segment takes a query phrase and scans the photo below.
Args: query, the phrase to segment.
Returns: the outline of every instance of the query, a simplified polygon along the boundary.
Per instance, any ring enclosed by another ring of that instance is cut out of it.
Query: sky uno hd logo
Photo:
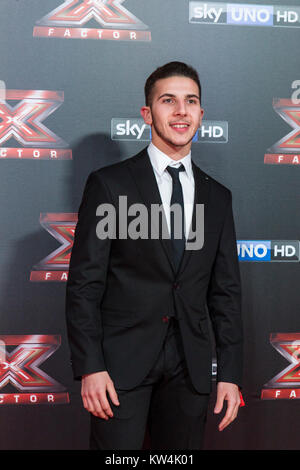
[[[112,118],[111,123],[111,138],[114,140],[122,140],[151,141],[151,127],[145,124],[144,120],[141,118]],[[194,143],[228,143],[228,122],[224,121],[203,121],[201,126],[197,131],[193,139]]]
[[[300,262],[299,252],[300,242],[297,240],[238,240],[237,243],[239,261],[266,262]]]
[[[300,7],[294,6],[280,6],[264,5],[242,4],[237,4],[213,2],[203,2],[191,1],[189,4],[189,23],[196,23],[222,24],[233,25],[256,26],[279,27],[300,27]]]

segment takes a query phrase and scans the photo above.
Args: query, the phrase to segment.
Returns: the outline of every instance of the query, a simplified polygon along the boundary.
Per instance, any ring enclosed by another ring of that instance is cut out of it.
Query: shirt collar
[[[193,180],[193,174],[191,160],[191,151],[186,156],[179,160],[174,160],[161,151],[151,142],[148,147],[148,153],[152,166],[159,176],[162,176],[167,166],[178,167],[181,163],[185,168],[186,173],[189,179]]]

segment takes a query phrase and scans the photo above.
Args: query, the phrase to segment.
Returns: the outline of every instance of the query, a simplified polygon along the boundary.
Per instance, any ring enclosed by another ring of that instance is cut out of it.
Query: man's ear
[[[204,110],[201,106],[201,112],[200,123],[199,128],[201,126],[204,113]]]
[[[143,117],[145,124],[152,125],[152,115],[151,110],[149,106],[143,106],[140,110],[141,116]]]

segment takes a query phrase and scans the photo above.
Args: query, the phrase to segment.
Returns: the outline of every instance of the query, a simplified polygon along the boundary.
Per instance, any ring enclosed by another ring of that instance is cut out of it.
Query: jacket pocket
[[[137,312],[128,310],[120,310],[112,309],[104,308],[106,309],[101,309],[101,313],[102,323],[104,325],[131,327],[136,323],[137,319]]]
[[[189,305],[188,307],[194,320],[198,321],[202,320],[206,321],[207,319],[206,309],[204,305],[202,304],[196,307]]]

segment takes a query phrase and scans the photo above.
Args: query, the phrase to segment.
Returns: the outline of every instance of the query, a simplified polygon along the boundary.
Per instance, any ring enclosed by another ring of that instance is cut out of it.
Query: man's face
[[[141,113],[144,119],[145,123],[151,125],[152,137],[152,142],[162,151],[173,158],[181,158],[189,153],[193,137],[201,124],[202,118],[204,112],[200,105],[199,94],[199,90],[196,82],[189,78],[181,76],[174,76],[156,81],[152,94],[152,102],[150,106],[145,106],[141,108]]]

